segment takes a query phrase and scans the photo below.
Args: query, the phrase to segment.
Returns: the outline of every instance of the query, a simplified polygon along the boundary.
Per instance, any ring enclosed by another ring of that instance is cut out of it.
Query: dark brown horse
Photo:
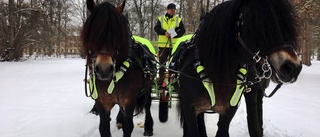
[[[203,113],[210,110],[219,114],[218,130],[215,136],[224,137],[228,137],[229,125],[237,109],[239,101],[243,92],[249,82],[246,78],[247,66],[250,65],[254,66],[256,79],[249,81],[256,82],[263,78],[269,79],[278,84],[295,82],[302,68],[301,62],[296,52],[298,45],[296,40],[297,34],[293,11],[291,6],[287,0],[231,0],[223,3],[215,7],[205,18],[199,29],[190,41],[180,45],[179,58],[175,65],[176,70],[180,72],[176,89],[180,88],[179,92],[181,111],[185,137],[206,137],[203,119]]]
[[[91,97],[95,99],[95,104],[100,117],[100,121],[99,130],[102,137],[107,137],[111,136],[110,129],[110,113],[115,104],[119,104],[123,117],[116,122],[122,122],[123,136],[126,137],[130,137],[133,130],[134,125],[132,120],[134,115],[142,111],[144,105],[146,109],[145,135],[152,136],[153,126],[153,122],[150,111],[151,102],[150,91],[151,84],[153,83],[152,79],[156,72],[154,71],[155,67],[150,60],[156,60],[146,54],[146,50],[141,44],[137,43],[132,39],[127,20],[122,13],[125,2],[115,8],[112,4],[105,2],[95,6],[94,0],[87,0],[87,8],[91,13],[84,24],[81,35],[84,53],[87,59],[87,68],[89,69],[90,79],[89,78]]]

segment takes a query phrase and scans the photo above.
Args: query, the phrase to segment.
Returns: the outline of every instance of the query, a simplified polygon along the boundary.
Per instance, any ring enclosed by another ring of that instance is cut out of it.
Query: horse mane
[[[116,59],[125,60],[128,54],[129,44],[129,32],[128,28],[127,23],[124,17],[121,13],[117,13],[114,6],[108,2],[104,2],[95,6],[90,15],[87,19],[83,26],[82,32],[81,33],[81,37],[84,50],[84,55],[90,56],[91,55],[87,52],[91,50],[94,53],[98,53],[98,51],[110,49],[119,51],[119,54]],[[121,63],[123,61],[116,61]]]
[[[206,69],[212,81],[215,83],[219,82],[223,77],[229,78],[234,76],[236,72],[235,68],[229,67],[235,64],[238,64],[235,59],[237,42],[235,38],[236,31],[235,30],[235,22],[237,18],[235,8],[231,8],[230,4],[234,1],[227,1],[223,3],[216,6],[206,17],[204,22],[201,27],[196,40],[197,47],[199,48],[201,59],[201,61]],[[233,69],[234,75],[231,74],[229,69]],[[220,72],[229,72],[227,73],[218,73]]]
[[[245,15],[243,18],[244,22],[244,26],[243,30],[244,36],[247,40],[247,45],[252,48],[257,47],[267,55],[271,52],[270,49],[277,49],[281,46],[285,44],[291,44],[295,49],[299,48],[297,41],[297,25],[295,20],[296,16],[294,11],[290,3],[286,0],[253,0],[246,5],[247,8],[243,11]],[[247,12],[251,12],[256,11],[253,13],[245,13]]]
[[[241,36],[250,48],[255,51],[260,50],[264,56],[265,55],[271,52],[270,49],[278,49],[285,44],[291,44],[295,48],[299,48],[296,39],[297,35],[296,26],[294,18],[294,13],[292,8],[288,1],[284,0],[230,0],[232,1],[227,1],[216,6],[207,16],[197,36],[196,43],[200,51],[201,61],[206,69],[210,77],[214,83],[225,82],[232,82],[234,83],[238,69],[240,63],[247,63],[252,62],[252,57],[245,51],[236,38],[236,34],[238,31],[236,24],[239,19],[239,14],[243,14],[241,30]]]

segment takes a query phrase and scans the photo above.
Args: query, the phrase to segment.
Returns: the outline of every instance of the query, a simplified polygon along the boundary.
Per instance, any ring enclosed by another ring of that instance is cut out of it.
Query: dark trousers
[[[159,46],[159,51],[158,53],[160,65],[166,65],[166,62],[170,60],[170,59],[172,48],[160,48]],[[160,67],[159,71],[159,75],[158,84],[162,84],[165,78],[165,74],[166,68],[164,67]]]
[[[259,88],[255,87],[250,87],[252,88],[251,92],[245,93],[244,94],[245,99],[246,103],[247,113],[247,120],[250,137],[262,137],[263,135],[263,103],[264,89]]]

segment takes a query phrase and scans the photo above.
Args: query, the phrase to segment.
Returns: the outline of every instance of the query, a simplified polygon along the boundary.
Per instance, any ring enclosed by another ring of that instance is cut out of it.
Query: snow
[[[0,74],[1,78],[0,83],[0,137],[37,137],[41,136],[50,137],[99,137],[98,125],[99,123],[99,117],[89,113],[94,103],[92,99],[85,97],[83,78],[84,80],[85,60],[76,58],[59,59],[55,58],[43,58],[45,59],[29,60],[22,62],[0,62]],[[311,67],[304,66],[297,82],[289,85],[285,85],[271,98],[264,98],[264,125],[265,137],[313,137],[320,136],[320,133],[318,125],[320,116],[320,86],[320,62],[314,60]],[[152,107],[152,113],[154,120],[154,137],[177,137],[182,136],[182,129],[179,124],[177,112],[175,108],[176,101],[173,106],[169,111],[169,120],[165,123],[160,123],[158,119],[158,102],[153,100]],[[246,117],[246,110],[243,98],[241,104],[230,126],[230,133],[231,137],[244,137],[248,136]],[[208,136],[215,136],[218,114],[206,114],[206,118]],[[111,131],[114,137],[122,137],[122,130],[118,130],[115,126],[115,118],[119,107],[115,107],[112,111]],[[143,137],[143,128],[140,128],[136,125],[144,121],[144,116],[140,115],[134,118],[135,126],[132,137]],[[267,90],[268,93],[277,85],[271,84]]]

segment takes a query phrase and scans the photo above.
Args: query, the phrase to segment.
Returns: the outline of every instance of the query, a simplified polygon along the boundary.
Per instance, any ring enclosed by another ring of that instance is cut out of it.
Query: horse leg
[[[121,110],[121,108],[119,108],[119,111],[116,118],[116,126],[119,130],[120,129],[122,128],[123,118],[124,116]]]
[[[147,101],[145,105],[145,125],[144,130],[145,130],[143,135],[146,136],[152,136],[153,134],[153,119],[151,115],[151,111],[150,110],[152,101],[151,98],[151,94],[147,94]]]
[[[96,105],[96,102],[93,106],[93,107],[90,111],[90,113],[97,115],[99,115]]]
[[[184,119],[183,121],[183,137],[187,137],[187,129],[188,131],[187,125]]]
[[[216,137],[229,137],[229,129],[230,123],[236,112],[238,108],[239,107],[231,107],[227,109],[225,114],[220,114],[219,117],[218,126],[218,130],[216,134]]]
[[[182,109],[184,117],[184,133],[183,137],[200,137],[199,131],[198,130],[194,130],[198,128],[197,121],[197,117],[195,112],[190,108],[189,107],[191,106],[186,106],[186,104],[182,104]],[[189,103],[188,105],[190,105]]]
[[[110,120],[111,122],[110,114],[110,110],[106,111],[106,110],[101,104],[97,102],[96,105],[97,108],[99,113],[100,119],[99,130],[101,137],[111,137],[110,126]]]
[[[131,137],[131,133],[132,133],[134,127],[133,120],[133,115],[135,107],[135,103],[133,101],[132,103],[128,103],[128,105],[124,108],[125,110],[124,109],[124,114],[122,126],[123,132],[123,137]]]
[[[206,130],[206,128],[204,120],[204,113],[199,113],[201,114],[198,114],[197,118],[198,130],[200,134],[200,137],[207,137]],[[187,133],[187,129],[188,131],[187,126],[185,122],[183,124],[183,133],[184,137],[186,137]]]
[[[198,130],[200,134],[200,137],[207,137],[206,130],[206,128],[204,118],[204,112],[199,114],[198,114],[197,118],[198,126]]]

